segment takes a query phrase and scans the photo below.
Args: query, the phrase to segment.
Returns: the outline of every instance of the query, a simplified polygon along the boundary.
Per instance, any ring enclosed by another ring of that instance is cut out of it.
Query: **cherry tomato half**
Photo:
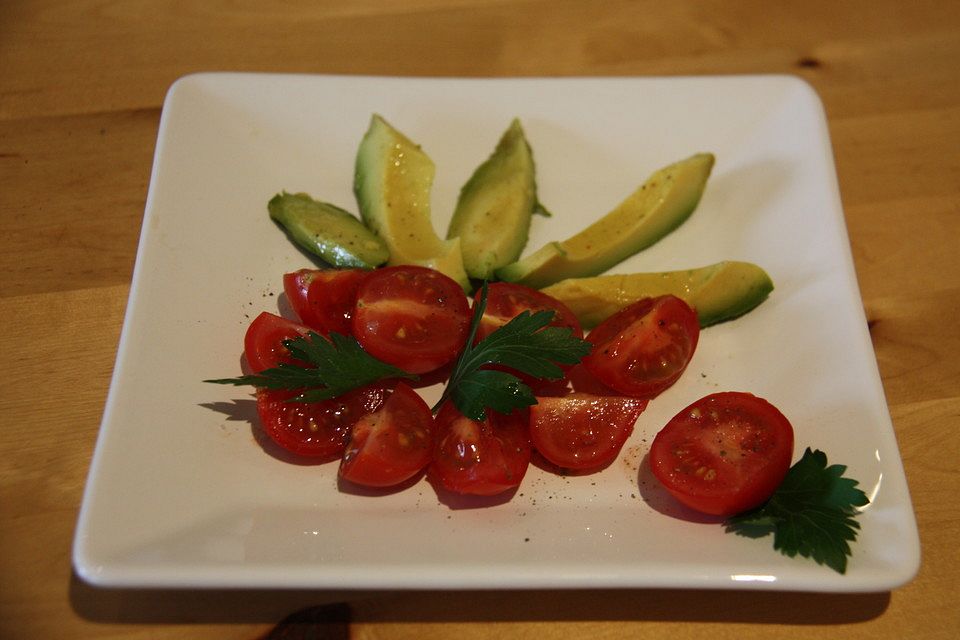
[[[503,282],[489,283],[485,309],[478,328],[476,339],[479,341],[524,311],[536,312],[545,310],[554,311],[555,315],[550,326],[569,327],[575,337],[583,338],[583,331],[575,315],[564,303],[539,291],[522,285]],[[474,305],[480,298],[480,292],[476,292],[474,299]]]
[[[466,342],[470,321],[469,305],[465,293],[455,281],[440,272],[417,266],[399,266],[380,269],[371,273],[360,285],[352,322],[353,334],[367,352],[379,359],[414,374],[426,373],[447,364],[457,356]]]
[[[284,290],[291,306],[303,323],[323,335],[335,332],[345,335],[351,335],[352,329],[351,321],[357,292],[362,281],[371,273],[361,269],[302,269],[297,271],[285,274],[283,278]]]
[[[699,339],[699,325],[696,312],[681,299],[671,295],[643,299],[628,306],[610,317],[591,331],[586,339],[594,345],[590,354],[582,360],[584,367],[602,383],[623,394],[635,397],[652,398],[676,382],[692,358]]]
[[[295,362],[287,348],[283,345],[283,341],[306,335],[310,328],[268,312],[262,312],[253,321],[247,329],[244,340],[244,351],[247,361],[254,373],[258,373],[266,369],[276,367],[280,362],[289,363]]]
[[[596,396],[622,396],[622,394],[606,386],[587,370],[581,362],[570,368],[567,372],[567,378],[573,391]]]
[[[363,416],[353,425],[350,438],[343,456],[339,470],[340,477],[356,484],[371,487],[387,487],[399,484],[413,477],[428,465],[431,459],[433,417],[430,408],[420,396],[404,383],[400,383],[378,411]]]
[[[489,411],[485,420],[475,421],[462,415],[450,401],[442,406],[435,419],[433,457],[429,472],[430,476],[443,487],[455,493],[488,496],[496,495],[520,485],[532,457],[525,411],[504,415]]]
[[[751,394],[738,392],[721,392],[704,397],[681,411],[656,435],[648,456],[653,474],[676,499],[697,511],[718,516],[728,516],[738,514],[758,506],[768,499],[783,480],[791,464],[794,438],[792,427],[786,417],[770,403]]]
[[[530,437],[534,448],[550,462],[562,468],[577,470],[597,469],[606,465],[616,458],[626,440],[632,432],[636,421],[647,405],[648,400],[619,396],[597,396],[580,393],[576,393],[560,397],[540,397],[537,404],[530,408]]]
[[[475,342],[480,341],[524,311],[536,312],[545,310],[554,311],[555,315],[549,326],[570,328],[574,337],[583,338],[583,331],[575,315],[565,304],[548,295],[536,290],[522,285],[503,282],[489,283],[486,306],[478,327]],[[554,380],[535,378],[504,366],[490,365],[489,368],[503,370],[516,376],[538,396],[560,396],[569,392],[567,377]],[[481,294],[478,290],[474,297],[474,306],[479,301]]]
[[[373,385],[351,391],[331,400],[307,403],[288,402],[299,393],[295,391],[257,389],[257,408],[263,430],[273,441],[284,449],[294,454],[323,461],[332,460],[341,456],[347,444],[351,428],[358,420],[376,411],[385,403],[386,391],[383,386]]]

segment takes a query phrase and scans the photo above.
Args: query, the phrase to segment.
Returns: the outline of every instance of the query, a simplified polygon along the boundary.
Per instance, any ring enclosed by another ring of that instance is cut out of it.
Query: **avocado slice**
[[[616,312],[641,298],[672,294],[682,299],[696,310],[701,328],[743,315],[763,302],[774,288],[771,278],[760,266],[749,262],[725,261],[704,267],[670,272],[623,274],[567,279],[541,290],[566,304],[575,314],[585,329],[592,328]]]
[[[444,241],[436,233],[432,224],[430,194],[435,172],[434,163],[424,151],[380,116],[375,113],[359,147],[355,165],[354,190],[362,218],[369,228],[384,241],[390,252],[388,265],[412,264],[429,267],[442,272],[456,281],[468,290],[471,284],[464,268],[459,239]]]
[[[274,196],[268,203],[268,211],[271,218],[283,227],[293,241],[308,252],[319,257],[328,264],[337,267],[346,267],[372,269],[386,262],[389,256],[386,244],[352,214],[334,205],[315,200],[305,193],[292,194],[284,192]]]
[[[532,213],[546,213],[538,202],[533,155],[519,120],[514,119],[499,141],[496,148],[489,158],[477,168],[461,189],[456,207],[448,229],[447,239],[460,237],[464,266],[470,277],[485,280],[493,278],[495,270],[518,259],[527,242]]]
[[[604,217],[567,240],[549,243],[531,255],[497,270],[496,275],[502,280],[519,283],[535,288],[541,288],[568,278],[588,277],[600,274],[632,255],[652,245],[685,221],[694,210],[699,202],[714,163],[714,156],[709,153],[699,153],[657,171],[640,187]]]

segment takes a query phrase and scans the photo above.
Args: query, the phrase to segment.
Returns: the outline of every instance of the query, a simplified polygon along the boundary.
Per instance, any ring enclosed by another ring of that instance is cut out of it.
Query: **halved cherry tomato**
[[[583,366],[582,362],[570,368],[566,373],[571,387],[574,392],[578,392],[596,396],[622,396],[623,394],[612,389],[601,382]]]
[[[648,400],[619,396],[597,396],[580,393],[575,393],[561,397],[540,397],[537,404],[530,408],[530,437],[534,448],[550,462],[562,468],[577,470],[597,469],[606,465],[616,458],[626,440],[632,432],[637,419],[647,406]]]
[[[720,516],[734,515],[758,506],[768,499],[783,480],[791,464],[794,437],[792,427],[786,417],[770,403],[751,394],[738,392],[721,392],[704,397],[681,411],[656,435],[648,456],[653,474],[677,500],[700,512]]]
[[[440,272],[417,266],[396,266],[373,271],[360,285],[352,322],[353,334],[368,353],[381,360],[414,374],[425,373],[436,369],[453,360],[461,351],[466,341],[470,322],[469,304],[461,287],[453,280]]]
[[[309,331],[308,327],[268,312],[262,312],[253,321],[248,328],[244,340],[244,351],[247,361],[254,373],[258,373],[266,369],[276,367],[280,362],[291,363],[296,363],[282,341],[306,335]]]
[[[374,385],[353,390],[331,400],[307,403],[288,402],[297,395],[298,391],[257,389],[257,408],[262,427],[269,437],[282,448],[297,455],[324,461],[331,460],[341,456],[346,447],[351,428],[358,420],[376,411],[384,404],[386,393],[384,386]]]
[[[297,271],[285,274],[283,278],[284,290],[291,306],[303,323],[323,335],[335,332],[345,335],[350,335],[352,330],[351,320],[359,285],[371,273],[361,269],[330,269],[324,270],[302,269]]]
[[[482,366],[483,369],[487,369],[501,371],[508,373],[516,377],[524,384],[530,388],[534,396],[540,396],[549,397],[562,396],[570,393],[569,380],[566,375],[558,379],[540,378],[536,378],[505,365],[492,364]]]
[[[590,332],[586,339],[594,345],[590,354],[582,360],[584,367],[602,383],[623,394],[635,397],[652,398],[676,382],[691,360],[698,342],[699,328],[696,312],[681,299],[671,295],[643,299],[628,306],[610,317]]]
[[[522,285],[503,282],[489,283],[486,306],[478,327],[475,342],[480,341],[524,311],[536,312],[545,310],[554,311],[555,315],[549,326],[570,328],[574,337],[583,338],[583,331],[575,315],[564,303],[539,291]],[[561,396],[569,392],[568,381],[565,377],[556,380],[535,378],[506,367],[492,365],[488,368],[503,370],[516,376],[531,389],[536,396]],[[479,301],[481,294],[478,290],[474,297],[474,306]]]
[[[561,397],[569,394],[572,390],[569,385],[571,381],[565,376],[558,379],[534,378],[528,375],[515,371],[509,372],[517,376],[522,382],[528,386],[536,397]]]
[[[508,415],[487,411],[486,420],[475,421],[462,415],[451,402],[447,402],[441,408],[435,419],[433,457],[429,472],[431,478],[448,490],[456,493],[486,496],[492,496],[519,486],[527,470],[531,455],[526,412],[518,412]]]
[[[578,320],[571,310],[562,302],[537,290],[522,285],[503,282],[489,283],[485,309],[478,328],[476,339],[479,341],[524,311],[536,312],[545,310],[554,311],[556,315],[549,326],[569,327],[575,337],[583,338],[583,331]],[[479,290],[474,297],[474,305],[481,298]]]
[[[363,416],[353,425],[350,438],[343,456],[339,470],[340,477],[356,484],[372,487],[387,487],[399,484],[413,477],[428,465],[431,459],[433,417],[430,408],[420,396],[404,383],[400,383],[378,411]]]

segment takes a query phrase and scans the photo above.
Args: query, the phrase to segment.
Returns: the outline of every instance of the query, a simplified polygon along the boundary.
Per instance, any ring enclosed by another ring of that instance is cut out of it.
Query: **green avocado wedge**
[[[700,326],[705,327],[738,317],[750,311],[763,302],[775,288],[770,277],[760,266],[749,262],[726,261],[703,267],[686,270],[652,273],[616,274],[585,278],[566,279],[541,290],[566,304],[578,318],[584,329],[591,329],[621,309],[642,298],[672,294],[684,300],[697,312]]]
[[[532,214],[544,211],[538,202],[533,155],[519,120],[514,119],[499,141],[491,156],[477,168],[462,188],[448,230],[447,239],[460,238],[464,266],[470,277],[481,280],[493,279],[495,270],[518,259],[527,242]]]
[[[469,290],[470,282],[464,269],[459,239],[444,241],[437,234],[432,224],[431,209],[431,192],[435,171],[434,163],[422,149],[380,116],[374,114],[359,147],[355,163],[354,191],[363,221],[387,245],[389,252],[388,265],[413,264],[438,270],[458,282],[464,289]]]
[[[567,240],[549,243],[529,256],[498,269],[495,274],[502,280],[536,288],[542,288],[565,279],[586,277],[598,275],[658,241],[680,225],[689,217],[698,205],[715,161],[711,153],[700,153],[657,170],[647,181],[604,217]]]
[[[387,262],[389,254],[386,244],[352,214],[334,205],[315,200],[305,193],[292,194],[284,192],[274,196],[268,203],[268,211],[271,218],[283,227],[293,241],[308,252],[319,257],[326,263],[335,267],[372,269]]]

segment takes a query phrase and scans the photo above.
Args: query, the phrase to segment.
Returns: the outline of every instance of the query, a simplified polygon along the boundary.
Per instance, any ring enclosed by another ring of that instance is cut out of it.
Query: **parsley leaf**
[[[488,289],[485,281],[475,307],[467,344],[455,366],[443,395],[433,410],[438,409],[444,401],[451,400],[463,415],[476,420],[484,419],[486,408],[502,413],[509,413],[515,409],[537,404],[533,392],[516,375],[498,370],[481,368],[487,365],[501,365],[534,377],[556,379],[563,377],[563,371],[558,364],[574,365],[591,350],[590,343],[574,336],[570,328],[548,326],[556,313],[549,310],[534,312],[524,311],[474,346],[473,341],[485,310]]]
[[[864,492],[857,488],[858,481],[843,477],[846,467],[842,465],[827,466],[827,456],[821,451],[807,448],[802,458],[791,467],[781,485],[764,505],[749,512],[727,519],[726,530],[744,536],[758,538],[774,533],[773,547],[789,557],[800,555],[826,565],[842,574],[846,572],[847,558],[851,553],[849,543],[855,541],[860,526],[854,518],[857,514],[856,507],[866,506],[870,502]]]
[[[307,368],[296,364],[280,363],[277,367],[268,369],[256,374],[224,379],[205,380],[205,382],[220,384],[247,385],[270,389],[304,390],[301,394],[291,400],[298,402],[316,402],[329,399],[384,378],[398,377],[416,379],[414,375],[379,360],[368,354],[354,338],[331,332],[329,339],[311,331],[306,335],[283,341],[284,345],[295,359],[312,365]]]

